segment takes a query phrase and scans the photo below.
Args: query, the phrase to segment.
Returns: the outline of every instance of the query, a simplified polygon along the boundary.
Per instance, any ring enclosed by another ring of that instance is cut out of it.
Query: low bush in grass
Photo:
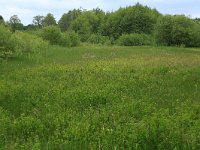
[[[118,38],[120,39],[117,40],[117,44],[121,45],[122,46],[137,46],[148,45],[152,45],[153,43],[153,41],[150,35],[143,34],[139,34],[133,33],[135,34],[125,34]]]
[[[14,41],[13,41],[11,37],[12,35],[11,31],[3,25],[0,25],[0,58],[7,58],[13,55],[15,51]]]
[[[69,35],[65,33],[62,33],[61,39],[59,43],[59,45],[66,47],[71,47],[71,41]]]
[[[38,51],[47,48],[48,44],[48,42],[43,40],[43,39],[35,35],[33,35],[26,33],[18,31],[12,34],[10,30],[4,26],[2,25],[0,25],[0,57],[4,59],[8,59],[7,58],[12,56],[17,55],[17,56],[25,53],[33,53],[40,52]]]
[[[67,33],[69,36],[71,41],[71,45],[72,47],[77,46],[80,44],[80,39],[78,35],[78,34],[73,31],[68,31]]]
[[[48,27],[44,27],[41,32],[41,37],[45,40],[50,41],[48,42],[52,45],[59,45],[61,40],[62,36],[60,28],[59,28],[55,26],[46,26]]]
[[[16,32],[12,35],[12,41],[14,41],[15,47],[17,54],[30,53],[37,53],[41,50],[47,48],[48,44],[48,42],[43,40],[43,39],[35,35],[33,35],[26,33],[18,31]]]
[[[111,40],[110,42],[109,37],[100,35],[98,34],[93,34],[89,37],[88,42],[94,44],[109,45],[111,44]]]
[[[80,44],[80,40],[78,34],[73,31],[68,31],[64,33],[61,32],[60,28],[59,28],[55,26],[48,26],[43,28],[40,34],[43,39],[49,41],[50,44],[53,45],[59,45],[69,47],[78,46]]]
[[[62,35],[59,45],[69,47],[74,47],[79,45],[80,43],[80,39],[78,35],[78,34],[73,31],[68,31],[64,33],[62,33]]]

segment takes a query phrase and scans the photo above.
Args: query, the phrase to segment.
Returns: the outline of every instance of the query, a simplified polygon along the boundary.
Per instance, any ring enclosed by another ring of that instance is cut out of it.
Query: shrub
[[[14,43],[13,42],[11,36],[12,34],[10,30],[3,25],[0,25],[0,57],[2,58],[6,58],[13,55],[15,51]]]
[[[60,40],[60,45],[70,47],[78,46],[80,44],[80,40],[78,34],[77,34],[73,31],[67,31],[69,32],[62,33],[61,42]]]
[[[50,44],[55,45],[59,45],[60,42],[62,37],[61,31],[58,27],[54,26],[46,26],[48,27],[44,27],[41,32],[41,37],[45,40],[49,41]]]
[[[147,45],[151,45],[153,44],[153,40],[152,39],[149,35],[143,34],[137,34],[133,33],[135,34],[130,34],[122,35],[117,41],[118,44],[122,46],[136,46]]]
[[[109,37],[100,35],[98,34],[93,34],[89,37],[88,41],[89,43],[96,44],[103,44],[101,45],[107,44],[111,44],[110,39],[109,41]]]
[[[65,33],[62,33],[61,39],[59,45],[66,47],[71,47],[71,41],[69,35]]]
[[[78,34],[73,31],[68,31],[67,34],[68,34],[71,41],[71,46],[78,46],[80,43],[80,39],[78,35]]]
[[[48,42],[43,40],[42,38],[38,37],[37,36],[22,32],[18,31],[16,32],[12,35],[12,41],[14,41],[16,52],[17,50],[18,54],[27,53],[33,53],[37,52],[42,49],[44,49],[48,46]]]

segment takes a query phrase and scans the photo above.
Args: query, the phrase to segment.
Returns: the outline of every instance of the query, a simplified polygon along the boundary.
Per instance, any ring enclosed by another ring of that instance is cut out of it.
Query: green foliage
[[[33,24],[29,24],[23,27],[24,29],[24,31],[36,31],[37,30],[37,26]]]
[[[18,55],[26,53],[38,53],[42,50],[46,49],[48,45],[48,42],[45,41],[41,38],[37,36],[23,32],[18,31],[16,32],[12,35],[12,38],[15,45],[15,49],[16,49]]]
[[[68,31],[67,34],[68,34],[71,41],[71,45],[72,47],[77,46],[80,44],[80,40],[78,34],[73,31]]]
[[[161,44],[171,46],[191,46],[192,36],[193,38],[192,34],[194,29],[192,20],[186,17],[181,15],[177,15],[173,16],[168,15],[166,16],[162,16],[158,21],[155,30],[155,36],[158,44]]]
[[[17,30],[22,30],[23,28],[23,24],[21,24],[21,20],[19,19],[17,15],[13,15],[13,17],[12,15],[9,21],[9,24],[13,33],[14,32]]]
[[[111,40],[110,42],[109,37],[100,35],[101,34],[92,34],[89,38],[87,42],[94,44],[100,44],[105,45],[103,44],[107,45],[110,45],[111,44]]]
[[[44,24],[44,16],[38,15],[36,16],[34,16],[33,19],[33,25],[38,26],[36,27],[41,28]]]
[[[134,46],[149,45],[153,45],[153,41],[151,36],[150,35],[142,34],[126,34],[128,35],[124,35],[120,36],[118,40],[117,41],[118,44],[122,46]]]
[[[192,47],[200,47],[200,23],[196,22],[193,22],[193,30],[191,32],[191,40],[189,46]]]
[[[95,9],[94,10],[93,8],[92,13],[94,13],[97,19],[96,18],[96,23],[92,26],[94,26],[93,29],[93,33],[98,34],[102,34],[104,29],[103,26],[106,20],[106,14],[102,9],[98,8]]]
[[[9,30],[9,29],[2,25],[0,25],[0,35],[1,33],[0,40],[0,57],[5,58],[7,58],[14,55],[19,55],[17,56],[27,53],[37,53],[46,48],[47,48],[48,44],[48,42],[42,40],[42,38],[40,38],[37,36],[23,32],[17,31],[16,32],[12,34]]]
[[[181,16],[177,15],[173,17],[173,21],[172,38],[172,44],[175,45],[179,45],[177,46],[182,45],[189,46],[191,39],[192,25],[192,21],[188,18],[184,16]]]
[[[15,48],[12,38],[11,39],[12,34],[9,29],[5,27],[6,26],[0,24],[0,57],[2,58],[6,58],[13,55],[15,51]]]
[[[103,34],[114,37],[116,39],[123,34],[138,33],[150,34],[153,33],[153,30],[157,20],[158,16],[160,16],[160,15],[157,10],[151,9],[150,8],[146,6],[143,6],[139,3],[134,6],[130,6],[125,8],[121,8],[117,11],[110,14],[108,14],[108,18],[105,24],[104,25]]]
[[[48,13],[46,17],[44,17],[43,22],[44,26],[56,25],[57,24],[55,19],[53,15],[54,14]]]
[[[91,33],[90,25],[88,20],[81,16],[79,17],[74,21],[72,23],[70,27],[70,28],[76,32],[79,36],[82,42],[88,41],[87,40],[89,37]]]
[[[44,27],[41,32],[41,37],[45,40],[49,41],[51,45],[59,45],[63,46],[70,47],[78,46],[80,42],[80,40],[78,34],[73,31],[68,31],[64,33],[61,33],[60,28],[59,28],[55,26],[47,26],[49,27]]]
[[[82,13],[77,19],[73,21],[70,27],[73,30],[77,33],[78,33],[81,39],[81,41],[86,42],[92,33],[93,34],[97,34],[101,32],[102,30],[102,26],[105,14],[104,13],[104,12],[98,9],[93,9],[95,10],[89,11],[82,12]]]
[[[59,28],[60,26],[61,31],[67,31],[69,28],[72,22],[80,15],[82,14],[80,13],[82,13],[80,9],[74,9],[74,10],[67,12],[69,13],[64,13],[61,18],[58,22]]]
[[[50,41],[48,42],[52,45],[59,45],[62,35],[60,29],[56,26],[46,26],[48,27],[44,27],[41,32],[41,37],[45,40]]]
[[[158,44],[162,44],[165,45],[170,46],[172,42],[172,37],[173,21],[172,16],[168,15],[164,16],[163,16],[158,19],[155,30],[155,37],[157,41]]]
[[[2,16],[0,14],[0,24],[4,24],[5,22]]]
[[[72,47],[77,46],[80,44],[80,40],[78,34],[77,34],[73,31],[68,31],[64,33],[62,33],[62,37],[60,43],[60,45],[68,47]]]
[[[62,35],[59,45],[66,47],[71,47],[71,40],[68,34],[66,33],[62,33]]]

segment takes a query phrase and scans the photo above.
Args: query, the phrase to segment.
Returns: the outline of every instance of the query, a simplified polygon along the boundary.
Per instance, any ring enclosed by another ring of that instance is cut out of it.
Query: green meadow
[[[25,55],[7,60],[0,60],[0,149],[10,150],[15,149],[21,150],[25,149],[30,150],[63,150],[67,149],[100,150],[123,150],[127,149],[140,150],[200,150],[200,48],[155,47],[151,46],[131,47],[86,45],[72,48],[65,48],[57,46],[50,46],[45,50],[39,52],[41,54]]]

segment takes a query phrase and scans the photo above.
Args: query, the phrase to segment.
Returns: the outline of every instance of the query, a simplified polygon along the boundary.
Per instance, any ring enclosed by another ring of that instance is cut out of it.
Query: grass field
[[[200,49],[190,48],[160,47],[125,47],[111,46],[113,47],[85,45],[80,47],[72,48],[50,47],[39,54],[24,57],[14,58],[7,61],[0,61],[0,149],[24,149],[31,150],[43,149],[104,149],[117,149],[154,150],[160,149],[173,150],[200,150]]]

